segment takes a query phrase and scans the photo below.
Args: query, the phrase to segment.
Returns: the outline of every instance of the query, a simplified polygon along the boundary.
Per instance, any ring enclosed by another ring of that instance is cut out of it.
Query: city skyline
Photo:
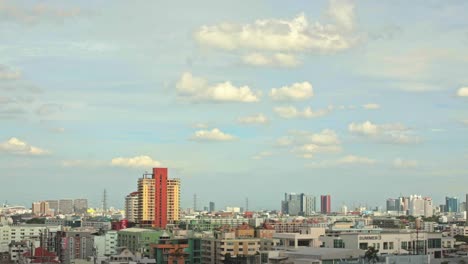
[[[252,209],[277,209],[285,191],[315,195],[331,194],[333,212],[343,205],[362,204],[385,207],[387,198],[413,194],[429,195],[436,205],[443,204],[446,196],[464,197],[468,180],[468,80],[465,70],[468,66],[468,22],[464,19],[468,3],[461,1],[450,2],[426,1],[359,2],[338,0],[288,3],[273,1],[222,3],[215,1],[188,3],[180,1],[145,3],[47,0],[39,2],[3,0],[0,6],[0,90],[0,200],[29,206],[34,201],[72,197],[86,197],[92,207],[101,204],[102,189],[108,189],[108,205],[122,208],[126,195],[136,191],[135,180],[154,167],[169,167],[172,177],[181,179],[181,207],[191,207],[195,192],[201,209],[213,200],[218,208],[243,204],[247,196]]]

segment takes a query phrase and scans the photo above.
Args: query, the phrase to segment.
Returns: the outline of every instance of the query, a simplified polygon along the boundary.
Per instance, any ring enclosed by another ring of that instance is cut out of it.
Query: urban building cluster
[[[339,211],[332,211],[331,194],[320,195],[320,206],[314,195],[299,193],[285,193],[279,211],[250,211],[247,199],[245,207],[230,206],[222,210],[214,208],[216,203],[212,201],[200,211],[195,200],[193,208],[182,210],[180,206],[181,179],[169,178],[167,168],[154,168],[151,173],[146,173],[137,180],[137,190],[125,196],[124,210],[107,209],[104,201],[102,210],[90,209],[86,199],[47,200],[33,203],[31,209],[18,206],[5,206],[0,209],[0,263],[128,264],[193,263],[215,264],[222,263],[280,263],[287,264],[366,263],[375,261],[383,263],[456,263],[466,260],[468,253],[468,222],[466,216],[466,203],[454,197],[447,197],[444,204],[435,207],[431,198],[417,195],[388,198],[385,210],[362,207],[352,208],[343,205]]]

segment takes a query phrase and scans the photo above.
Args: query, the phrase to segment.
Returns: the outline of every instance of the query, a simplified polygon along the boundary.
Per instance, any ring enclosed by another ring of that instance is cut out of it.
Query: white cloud
[[[280,88],[275,88],[271,89],[270,96],[273,100],[280,101],[298,101],[305,100],[310,98],[314,95],[312,85],[308,82],[304,82],[300,83],[295,83],[290,86],[284,86]]]
[[[337,161],[340,164],[370,164],[368,165],[375,164],[376,162],[376,161],[372,159],[366,157],[362,157],[353,155],[349,155],[342,158]]]
[[[48,154],[49,152],[43,149],[33,146],[32,146],[25,142],[18,139],[19,138],[12,137],[7,141],[0,143],[0,151],[3,152],[20,155],[25,155],[38,156]]]
[[[419,162],[415,160],[404,160],[400,158],[396,158],[393,163],[393,166],[396,168],[401,169],[405,169],[416,168],[419,166]]]
[[[354,9],[346,6],[342,8],[333,6],[337,3],[332,3],[331,11],[332,17],[338,21],[337,25],[314,22],[310,23],[303,13],[291,20],[275,19],[267,19],[257,20],[251,24],[243,24],[223,23],[211,26],[204,25],[194,34],[196,39],[200,44],[226,50],[249,49],[267,51],[307,52],[311,51],[326,52],[336,52],[348,49],[354,44],[355,40],[348,34],[353,17],[352,13]]]
[[[457,92],[457,96],[462,97],[468,97],[468,87],[462,87],[460,88],[459,88]]]
[[[351,1],[343,0],[331,0],[329,8],[328,13],[336,22],[341,28],[348,30],[352,30],[354,27],[355,16],[354,9],[354,5]]]
[[[191,138],[191,140],[198,141],[231,141],[236,139],[235,137],[229,134],[222,132],[221,130],[217,128],[213,128],[212,130],[202,130],[196,131],[194,135]]]
[[[244,124],[266,124],[269,122],[268,118],[264,115],[260,113],[261,114],[258,114],[251,116],[242,117],[238,119],[238,122]]]
[[[273,155],[273,153],[268,151],[265,151],[261,152],[253,156],[252,159],[259,160]]]
[[[180,80],[176,84],[178,95],[191,101],[196,102],[243,102],[247,103],[254,102],[258,102],[260,97],[260,93],[252,91],[248,86],[237,87],[232,84],[229,81],[212,85],[209,85],[205,79],[193,76],[191,73],[186,72],[182,75]]]
[[[303,110],[297,109],[296,107],[290,106],[285,106],[281,107],[275,107],[274,110],[280,117],[288,119],[295,118],[312,118],[319,117],[323,116],[327,114],[331,111],[331,108],[326,109],[322,109],[315,111],[310,107],[303,108],[305,109]]]
[[[366,121],[362,123],[354,123],[349,124],[348,129],[351,133],[371,138],[377,140],[385,142],[405,144],[413,143],[417,143],[420,141],[419,137],[415,136],[413,132],[408,128],[401,124],[383,124],[381,125],[375,124],[369,121]]]
[[[367,103],[369,104],[364,104],[362,107],[365,109],[369,110],[373,110],[380,109],[380,105],[375,103]]]
[[[284,147],[290,147],[291,152],[302,158],[313,158],[316,154],[321,153],[334,153],[341,152],[342,148],[341,143],[335,131],[329,129],[325,129],[317,133],[306,131],[290,131],[288,136],[277,139],[277,146]]]
[[[21,73],[20,71],[15,69],[15,70],[8,67],[0,64],[0,80],[17,80],[21,78]],[[1,12],[1,7],[0,10]]]
[[[294,67],[300,64],[300,62],[297,57],[291,54],[281,53],[276,53],[272,55],[267,55],[260,53],[252,53],[245,55],[242,59],[245,64],[256,66],[271,66],[290,67]]]
[[[113,158],[110,163],[111,166],[127,167],[136,168],[150,168],[157,167],[161,166],[161,162],[154,160],[149,156],[143,155],[139,156],[137,156],[128,158],[122,157]]]

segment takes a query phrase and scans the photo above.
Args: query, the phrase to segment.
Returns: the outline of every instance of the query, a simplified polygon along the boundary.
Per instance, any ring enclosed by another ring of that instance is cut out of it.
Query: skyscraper
[[[328,193],[328,195],[321,195],[321,213],[323,214],[327,214],[331,213],[331,197]]]
[[[298,194],[294,193],[285,193],[285,197],[282,203],[282,212],[286,214],[292,215],[296,215],[309,216],[313,214],[316,211],[315,198],[314,196],[302,193]]]
[[[150,174],[144,174],[142,178],[138,179],[138,211],[137,222],[142,226],[151,226],[155,218],[155,180],[151,177],[152,178],[147,177],[152,175]]]
[[[59,201],[57,200],[47,200],[46,202],[48,202],[49,206],[49,208],[50,210],[54,210],[54,213],[57,214],[59,213]]]
[[[168,206],[167,201],[168,203],[167,196],[167,186],[168,172],[167,168],[153,168],[153,178],[155,182],[155,215],[153,225],[153,227],[166,228],[167,222],[167,216],[168,212],[167,208]]]
[[[446,197],[446,204],[445,208],[446,212],[458,212],[458,198],[456,197]]]
[[[388,200],[387,198],[386,205],[386,210],[389,211],[399,211],[399,201],[398,199],[390,198]]]
[[[215,203],[213,202],[209,202],[209,212],[214,212],[215,210]]]
[[[167,182],[167,221],[170,223],[174,223],[174,221],[178,221],[180,218],[180,179],[176,178],[174,179],[168,179]]]
[[[126,196],[125,201],[125,211],[126,219],[130,222],[136,223],[138,215],[138,192],[133,192]]]

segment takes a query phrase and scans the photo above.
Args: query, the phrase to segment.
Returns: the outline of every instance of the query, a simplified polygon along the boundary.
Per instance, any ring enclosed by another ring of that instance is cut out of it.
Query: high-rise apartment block
[[[126,219],[130,222],[136,222],[138,217],[138,194],[140,193],[136,192],[133,192],[126,196],[125,201],[125,211]]]
[[[153,168],[153,174],[144,174],[143,177],[138,180],[138,214],[136,219],[140,226],[148,226],[160,228],[165,228],[169,220],[171,222],[179,220],[180,210],[180,179],[168,179],[168,172],[167,168]]]
[[[168,179],[167,182],[167,221],[170,223],[174,223],[175,221],[179,221],[180,217],[180,179]]]
[[[215,203],[213,202],[209,202],[209,212],[214,212],[215,210]]]
[[[321,195],[321,213],[323,214],[327,214],[331,213],[331,196],[329,195]]]
[[[32,211],[33,215],[38,216],[52,216],[54,215],[54,211],[49,209],[49,203],[46,201],[42,201],[40,202],[36,202],[32,203]]]

